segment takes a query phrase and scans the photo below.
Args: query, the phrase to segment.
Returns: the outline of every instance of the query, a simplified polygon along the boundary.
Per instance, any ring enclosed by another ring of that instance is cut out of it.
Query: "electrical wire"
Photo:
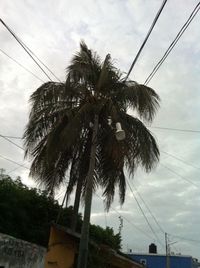
[[[178,33],[175,38],[166,51],[163,56],[158,62],[155,67],[154,67],[152,71],[146,79],[144,83],[146,86],[149,83],[156,73],[161,66],[172,50],[178,41],[190,24],[198,12],[200,8],[200,2],[199,2],[194,9],[187,20]]]
[[[0,50],[5,56],[6,56],[13,61],[18,65],[29,73],[33,76],[40,81],[44,83],[44,82],[45,81],[40,78],[35,74],[31,71],[16,60],[10,56],[4,51],[1,49]]]
[[[138,59],[148,39],[154,27],[155,26],[158,19],[161,14],[162,11],[167,1],[168,0],[164,0],[154,19],[152,24],[142,44],[138,52],[137,53],[135,58],[129,70],[125,79],[125,81],[127,80],[130,74]]]
[[[149,128],[164,130],[183,132],[194,133],[200,133],[200,130],[195,130],[183,129],[171,128],[165,127],[153,126],[149,126]],[[17,136],[5,135],[3,136],[11,139],[22,139],[24,138]]]
[[[16,35],[8,26],[0,17],[0,21],[11,34],[22,47],[31,58],[42,71],[47,77],[51,82],[53,80],[50,77],[41,66],[35,59],[31,54],[27,48],[25,46]]]
[[[16,60],[10,56],[0,48],[0,51],[6,56],[13,61],[18,65],[29,73],[37,79],[42,82],[45,83],[45,82],[31,71]]]
[[[134,189],[137,193],[147,209],[151,215],[154,219],[159,228],[162,233],[165,233],[164,229],[162,227],[159,223],[156,218],[153,214],[152,212],[145,201],[142,196],[134,185],[132,185]],[[200,240],[197,240],[193,239],[180,236],[179,235],[169,234],[170,235],[176,238],[178,238],[182,240],[190,241],[196,243],[200,243]]]
[[[186,165],[187,165],[194,168],[198,170],[200,170],[200,168],[193,165],[180,158],[176,156],[174,156],[174,155],[162,150],[160,150],[161,152],[179,161],[185,164]]]
[[[136,229],[147,237],[151,239],[152,240],[154,239],[147,233],[140,228],[127,218],[126,217],[121,215],[115,208],[111,206],[111,209],[124,219],[124,220],[134,227]],[[103,198],[96,193],[94,194],[103,201]]]
[[[22,137],[16,136],[2,135],[3,136],[10,139],[24,139]]]
[[[154,215],[145,201],[142,196],[139,192],[135,186],[135,185],[132,184],[133,187],[136,192],[147,209],[157,225],[162,233],[165,233],[164,229],[162,227],[159,223],[155,216]]]
[[[6,171],[7,175],[8,175],[15,171],[16,170],[22,167],[20,166],[19,166],[15,168],[7,172]]]
[[[18,38],[31,54],[44,66],[54,77],[55,78],[60,82],[62,83],[62,82],[49,68],[43,61],[41,61],[39,57],[28,47],[26,45],[19,37]]]
[[[134,193],[128,180],[127,178],[127,181],[126,181],[129,188],[139,208],[143,216],[147,223],[147,224],[149,227],[151,231],[154,235],[156,238],[156,239],[162,247],[164,247],[162,243],[157,235],[155,231],[152,227],[149,221],[142,208],[138,200],[137,199],[137,198]]]
[[[200,133],[200,130],[196,130],[182,129],[173,128],[163,127],[151,126],[148,128],[151,128],[163,130],[169,130],[181,132],[198,133]]]
[[[5,136],[1,134],[0,133],[0,137],[4,139],[17,147],[24,151],[24,148],[20,146]]]
[[[0,158],[1,158],[15,164],[21,167],[25,168],[29,170],[29,168],[24,165],[17,162],[13,160],[3,156],[3,155],[0,154]]]
[[[162,163],[159,164],[165,168],[165,169],[169,170],[169,171],[182,179],[191,184],[197,188],[199,188],[199,186],[198,185],[194,183],[190,180],[182,176],[178,173],[172,169],[167,166],[162,164]]]
[[[192,242],[196,243],[200,243],[200,240],[193,239],[184,237],[178,235],[170,234],[172,237],[178,238],[178,239]]]

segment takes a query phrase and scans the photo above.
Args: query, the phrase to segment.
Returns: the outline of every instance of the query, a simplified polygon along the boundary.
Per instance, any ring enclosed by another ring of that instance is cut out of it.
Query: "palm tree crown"
[[[98,115],[98,127],[95,168],[93,179],[93,189],[100,185],[103,189],[107,209],[109,208],[114,196],[116,186],[119,186],[119,193],[121,205],[125,199],[126,182],[124,172],[125,168],[132,176],[139,164],[147,171],[150,171],[159,158],[159,151],[155,140],[142,121],[151,122],[159,105],[159,98],[153,89],[132,81],[124,81],[123,77],[119,70],[114,67],[109,53],[103,61],[81,41],[79,52],[73,57],[70,65],[67,69],[66,83],[48,82],[37,89],[30,97],[32,108],[24,136],[25,140],[26,156],[33,158],[30,175],[44,185],[51,194],[61,183],[66,182],[66,172],[70,168],[70,178],[68,184],[68,197],[78,182],[82,180],[82,191],[83,197],[85,192],[90,158],[90,150],[92,142],[92,126],[94,122],[95,115]],[[122,141],[117,141],[115,135],[115,122],[120,122],[127,137]],[[129,109],[138,113],[137,118],[127,113]],[[107,122],[109,117],[113,123]]]

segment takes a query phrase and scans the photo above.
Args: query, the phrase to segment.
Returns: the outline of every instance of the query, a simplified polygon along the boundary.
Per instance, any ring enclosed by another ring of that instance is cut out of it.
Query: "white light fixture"
[[[89,124],[90,129],[91,128],[93,127],[93,123],[91,121]]]
[[[120,141],[125,139],[125,132],[123,129],[122,131],[121,124],[122,123],[118,122],[116,124],[116,131],[115,135],[117,140]]]
[[[107,120],[108,120],[108,125],[111,126],[112,122],[111,116],[109,116]]]

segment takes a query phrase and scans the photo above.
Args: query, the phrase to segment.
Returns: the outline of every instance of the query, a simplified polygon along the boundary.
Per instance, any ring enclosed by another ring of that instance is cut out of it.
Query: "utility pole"
[[[168,240],[168,235],[169,234],[165,233],[165,238],[166,252],[166,268],[170,268],[170,250]]]
[[[90,218],[91,212],[92,199],[93,187],[93,180],[95,165],[95,159],[97,144],[97,138],[99,122],[99,115],[96,114],[94,120],[91,149],[90,156],[89,171],[88,169],[87,181],[85,199],[85,203],[84,216],[81,231],[81,236],[79,246],[78,263],[77,268],[87,268],[88,251],[89,237]]]

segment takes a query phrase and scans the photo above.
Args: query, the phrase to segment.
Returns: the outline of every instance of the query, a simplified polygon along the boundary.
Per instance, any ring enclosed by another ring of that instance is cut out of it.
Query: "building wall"
[[[0,233],[0,266],[2,266],[6,268],[44,268],[44,258],[46,251],[46,249],[37,245],[9,236],[5,234]]]
[[[162,256],[154,254],[145,255],[141,255],[129,254],[129,255],[132,259],[137,261],[140,262],[143,260],[145,261],[146,259],[146,267],[149,268],[165,268],[166,266],[166,256]],[[182,256],[170,256],[170,268],[192,268],[192,257]]]
[[[76,256],[77,256],[79,240],[79,236],[70,234],[69,229],[66,233],[66,230],[60,229],[52,225],[51,229],[48,248],[47,253],[45,259],[45,268],[74,268],[74,260],[76,264]],[[107,267],[112,268],[142,268],[142,266],[137,263],[135,263],[128,259],[123,256],[121,256],[113,250],[107,246],[103,245],[99,249],[99,256],[104,259],[107,264]]]
[[[50,237],[49,242],[48,248],[45,260],[45,268],[58,268],[56,267],[63,268],[73,268],[74,258],[77,251],[77,246],[73,239],[68,235],[62,231],[55,229],[57,228],[51,227]]]

